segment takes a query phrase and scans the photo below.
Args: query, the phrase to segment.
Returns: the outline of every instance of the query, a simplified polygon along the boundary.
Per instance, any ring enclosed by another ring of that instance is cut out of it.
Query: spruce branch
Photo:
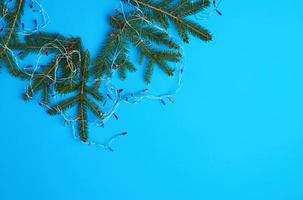
[[[145,79],[145,83],[150,83],[153,72],[154,66],[157,66],[169,76],[174,75],[174,69],[170,67],[170,63],[175,63],[179,62],[182,56],[180,49],[180,44],[174,41],[173,37],[167,32],[171,23],[174,26],[179,36],[185,43],[189,43],[189,35],[194,36],[204,41],[208,41],[212,38],[210,33],[200,25],[188,17],[189,17],[205,10],[211,3],[207,0],[199,0],[195,1],[189,0],[162,0],[158,1],[148,0],[130,0],[125,2],[137,7],[142,10],[144,16],[138,16],[137,12],[133,10],[122,13],[118,12],[115,16],[110,16],[110,22],[112,30],[97,57],[94,63],[93,73],[98,78],[105,74],[110,75],[113,70],[118,68],[120,78],[125,80],[127,68],[131,71],[136,71],[133,63],[128,59],[128,50],[131,46],[135,47],[140,54],[139,65],[142,65],[144,59],[147,60]],[[162,25],[162,29],[158,28],[153,24],[158,24]],[[117,57],[117,49],[119,49]]]
[[[202,27],[191,20],[185,18],[185,17],[196,14],[196,13],[201,12],[206,8],[209,7],[210,3],[208,0],[200,0],[196,1],[188,0],[179,0],[176,4],[176,1],[169,1],[163,0],[158,2],[151,0],[128,0],[135,6],[139,6],[143,7],[148,14],[147,15],[148,19],[159,23],[164,20],[168,19],[172,23],[173,23],[178,30],[180,35],[184,42],[188,43],[188,33],[189,33],[201,39],[201,40],[208,41],[212,39],[212,37],[208,31]],[[159,15],[162,16],[159,19]]]
[[[62,85],[60,91],[64,91],[65,94],[72,93],[76,92],[76,95],[65,100],[63,100],[57,104],[52,106],[48,111],[49,114],[52,115],[60,114],[65,111],[77,105],[77,117],[78,115],[77,122],[78,124],[80,137],[82,141],[86,142],[88,138],[88,133],[87,129],[88,125],[88,120],[87,116],[88,110],[95,115],[98,119],[103,119],[104,116],[99,106],[94,101],[100,101],[103,99],[102,95],[98,92],[98,87],[89,87],[88,84],[90,75],[89,74],[89,70],[90,60],[88,51],[86,51],[83,61],[80,67],[80,76],[77,84],[70,88],[65,88]],[[66,87],[70,86],[65,86]]]
[[[10,54],[10,53],[7,49],[9,48],[10,44],[18,42],[19,40],[17,33],[18,23],[22,14],[24,6],[24,0],[17,0],[16,3],[15,8],[11,11],[8,10],[2,2],[1,6],[2,10],[6,10],[7,14],[6,16],[2,16],[7,24],[8,28],[9,26],[8,32],[4,33],[4,35],[0,37],[0,39],[2,42],[0,52],[0,61],[4,61],[7,65],[9,71],[11,75],[16,76],[14,77],[26,78],[26,74],[25,74],[21,71],[17,69],[16,70],[16,65],[15,61]]]

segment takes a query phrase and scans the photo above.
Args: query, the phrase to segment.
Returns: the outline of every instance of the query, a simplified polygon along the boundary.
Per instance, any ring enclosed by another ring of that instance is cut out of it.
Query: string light
[[[34,94],[33,79],[37,75],[45,77],[52,83],[48,86],[52,89],[51,101],[54,101],[61,96],[56,93],[55,86],[60,83],[73,79],[79,75],[79,63],[81,63],[81,53],[77,50],[68,50],[59,38],[57,38],[53,41],[45,44],[39,49],[35,63],[24,67],[19,66],[19,58],[26,52],[22,51],[18,52],[17,54],[4,43],[0,43],[0,46],[5,49],[10,53],[16,64],[17,68],[26,74],[30,77],[29,85],[26,90],[27,98],[36,99],[29,94]],[[98,89],[102,83],[105,89],[105,98],[102,103],[102,107],[109,106],[105,111],[102,119],[90,119],[88,123],[97,125],[99,127],[104,127],[107,121],[113,117],[118,120],[117,110],[122,103],[129,104],[137,104],[145,100],[154,100],[158,101],[164,105],[167,105],[167,101],[173,103],[175,102],[173,96],[179,92],[183,84],[183,79],[184,67],[182,61],[176,64],[175,69],[177,72],[178,79],[174,90],[163,94],[153,94],[146,88],[136,91],[126,93],[124,89],[116,88],[111,77],[116,73],[117,59],[121,53],[120,44],[118,44],[112,60],[110,76],[105,75],[99,79],[92,80],[91,84],[95,84]],[[143,25],[148,25],[162,32],[168,34],[171,38],[175,38],[169,32],[148,19],[140,5],[135,5],[128,0],[120,0],[120,9],[115,11],[122,15],[126,26],[121,29],[121,32],[125,31],[125,28],[130,28],[134,30],[138,36],[137,46],[144,41],[148,46],[148,42],[141,37],[141,31],[131,25],[131,21],[136,20],[140,20]],[[50,109],[56,109],[63,119],[66,126],[70,126],[72,130],[72,134],[74,138],[83,143],[90,146],[96,146],[109,151],[113,151],[111,144],[119,138],[127,135],[127,132],[116,134],[103,143],[91,141],[82,142],[79,135],[76,130],[76,124],[79,120],[79,118],[61,110],[58,107],[54,108],[49,103],[36,100],[40,106]],[[17,31],[18,35],[31,35],[38,32],[47,26],[50,20],[42,5],[35,0],[29,0],[26,5],[28,6],[32,13],[38,13],[42,18],[42,23],[36,19],[33,20],[34,28],[28,28],[24,22],[21,22],[21,30]],[[48,48],[53,48],[59,51],[56,57],[55,61],[55,76],[40,73],[45,67],[41,61],[45,56],[49,56]],[[57,71],[61,60],[66,60],[72,73],[67,77],[58,76]],[[4,21],[9,12],[8,6],[14,2],[11,0],[6,0],[4,6],[0,23]],[[125,13],[129,10],[134,11],[133,16],[129,20]],[[218,14],[222,13],[217,9],[221,1],[217,3],[213,1],[214,8]],[[11,28],[0,27],[0,32],[9,31]],[[73,62],[72,57],[76,54],[79,59],[75,63]],[[180,51],[183,51],[183,47],[180,47]],[[197,18],[201,17],[199,14]]]

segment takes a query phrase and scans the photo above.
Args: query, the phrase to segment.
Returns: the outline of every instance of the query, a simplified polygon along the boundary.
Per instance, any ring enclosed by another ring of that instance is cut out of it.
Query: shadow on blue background
[[[302,38],[303,2],[298,0],[290,1],[271,1],[223,1],[221,8],[223,16],[212,15],[208,20],[202,21],[214,34],[214,41],[206,44],[194,39],[186,48],[184,87],[176,98],[176,103],[163,108],[159,102],[148,101],[136,106],[123,105],[119,110],[120,122],[110,122],[105,130],[90,126],[90,132],[94,134],[110,134],[127,130],[130,134],[115,143],[116,153],[111,153],[82,145],[72,139],[69,127],[64,127],[60,119],[48,117],[42,109],[33,103],[26,103],[21,100],[20,94],[24,88],[24,83],[10,77],[5,70],[1,72],[0,128],[0,200],[26,199],[53,200],[69,199],[144,200],[164,199],[185,200],[215,200],[219,199],[246,200],[299,200],[303,199],[303,157],[303,83]],[[93,52],[97,51],[108,29],[107,17],[119,5],[118,1],[104,1],[94,0],[80,1],[40,0],[51,17],[51,23],[45,31],[55,32],[82,37],[85,46]]]

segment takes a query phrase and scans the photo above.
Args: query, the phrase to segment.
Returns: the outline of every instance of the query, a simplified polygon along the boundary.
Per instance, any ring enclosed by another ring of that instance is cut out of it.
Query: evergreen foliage
[[[76,105],[77,105],[78,110],[77,112],[80,137],[82,141],[86,142],[88,138],[87,123],[87,109],[91,111],[96,116],[101,119],[103,118],[103,114],[100,109],[98,105],[94,103],[95,102],[89,99],[93,98],[101,102],[103,98],[99,92],[97,87],[89,87],[87,84],[89,77],[89,71],[88,73],[90,62],[89,55],[88,51],[86,51],[80,71],[80,76],[75,85],[67,85],[60,88],[59,91],[61,94],[73,92],[76,92],[76,95],[65,100],[52,107],[54,108],[49,109],[48,112],[51,115],[58,114],[62,111],[64,111]]]
[[[144,16],[138,16],[138,12],[132,10],[127,13],[119,13],[110,17],[110,23],[113,30],[109,35],[94,63],[95,66],[93,70],[94,74],[99,78],[105,71],[109,76],[112,69],[119,69],[122,79],[126,78],[125,70],[134,71],[134,66],[127,56],[127,53],[130,45],[134,45],[141,55],[140,60],[147,59],[145,79],[146,83],[150,83],[155,64],[169,76],[173,76],[174,70],[167,64],[170,62],[179,62],[181,58],[180,47],[167,32],[170,26],[173,25],[181,38],[185,43],[189,43],[189,35],[192,35],[204,41],[209,41],[213,38],[208,31],[188,17],[206,9],[211,3],[207,0],[200,0],[196,1],[186,0],[181,0],[177,1],[171,0],[163,0],[159,1],[147,0],[128,0],[127,2],[139,7],[143,12]],[[117,61],[122,61],[123,65],[119,62],[112,66],[117,49],[122,50],[119,55]],[[160,50],[159,45],[167,47],[167,50]],[[150,24],[158,24],[162,28],[157,28]]]
[[[0,10],[7,11],[6,15],[0,12],[0,17],[4,19],[8,28],[0,37],[0,67],[6,66],[10,74],[16,77],[30,81],[30,85],[23,96],[25,100],[30,100],[36,95],[41,94],[41,105],[47,107],[49,115],[55,115],[74,107],[77,108],[77,120],[80,138],[85,143],[88,139],[88,111],[101,120],[105,117],[99,105],[104,100],[100,90],[100,82],[95,82],[93,86],[88,83],[91,78],[97,80],[106,76],[110,76],[117,70],[121,79],[127,79],[127,72],[134,72],[141,66],[145,67],[145,82],[150,84],[155,66],[158,67],[169,76],[173,76],[174,70],[169,64],[179,62],[182,56],[180,45],[168,32],[173,28],[184,43],[188,43],[191,35],[205,41],[209,41],[213,38],[210,33],[190,17],[204,10],[210,6],[210,2],[206,0],[124,0],[122,4],[134,6],[125,12],[119,11],[108,19],[112,29],[101,47],[97,57],[91,63],[88,51],[83,50],[80,38],[68,38],[58,34],[48,33],[37,33],[26,36],[21,41],[17,31],[22,29],[20,20],[22,16],[26,0],[16,0],[14,9],[6,9],[4,0],[0,0]],[[30,54],[40,54],[43,48],[43,53],[52,55],[50,61],[40,71],[24,71],[18,67],[11,51],[19,51],[18,57],[21,59],[25,58]],[[52,96],[50,86],[54,86],[56,90],[62,97],[61,101],[56,103],[52,102]],[[139,62],[134,63],[129,56],[129,52],[132,48],[136,49],[140,54]],[[135,7],[139,8],[143,12],[139,13]],[[80,54],[74,53],[76,50]]]

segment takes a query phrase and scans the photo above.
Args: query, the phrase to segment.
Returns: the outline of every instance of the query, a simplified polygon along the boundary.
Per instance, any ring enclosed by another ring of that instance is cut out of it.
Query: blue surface
[[[303,2],[298,0],[288,1],[223,1],[221,8],[224,16],[213,15],[208,21],[202,22],[214,33],[214,41],[206,44],[193,39],[191,44],[186,47],[186,68],[184,87],[176,98],[176,103],[163,108],[159,102],[145,102],[136,106],[123,105],[118,113],[121,118],[119,122],[110,122],[105,130],[90,127],[93,134],[110,134],[126,130],[130,135],[115,143],[116,153],[107,152],[76,143],[71,137],[69,128],[63,126],[59,118],[51,118],[38,106],[33,103],[25,103],[19,98],[25,84],[21,81],[11,78],[4,70],[1,74],[0,122],[1,126],[0,135],[0,200],[28,199],[33,200],[90,199],[125,200],[163,200],[167,199],[182,200],[217,200],[221,199],[244,200],[303,200],[303,83],[302,38]],[[87,48],[95,53],[108,29],[107,18],[110,12],[119,5],[117,1],[81,0],[41,0],[52,20],[46,31],[63,33],[82,37]]]

